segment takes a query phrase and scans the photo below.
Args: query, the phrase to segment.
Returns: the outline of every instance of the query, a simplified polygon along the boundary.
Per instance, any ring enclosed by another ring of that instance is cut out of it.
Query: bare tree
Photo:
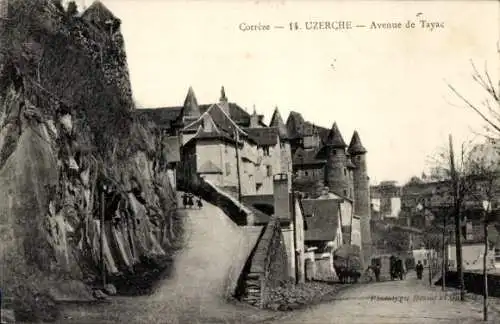
[[[484,97],[480,103],[475,103],[460,91],[450,84],[447,85],[451,90],[465,105],[465,107],[472,110],[480,116],[486,124],[486,130],[488,131],[489,135],[494,134],[490,139],[496,140],[500,134],[500,80],[494,81],[490,75],[488,67],[486,63],[484,65],[484,73],[480,72],[473,61],[471,59],[472,73],[471,78],[480,86],[484,93]],[[500,43],[497,41],[497,51],[500,56]]]

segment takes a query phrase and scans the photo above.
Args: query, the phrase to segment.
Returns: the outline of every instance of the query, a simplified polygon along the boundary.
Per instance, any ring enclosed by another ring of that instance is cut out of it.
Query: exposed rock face
[[[100,273],[102,250],[108,277],[126,276],[145,260],[159,260],[173,249],[179,236],[175,221],[175,193],[164,170],[159,169],[153,153],[157,145],[155,138],[131,117],[135,108],[131,94],[122,36],[119,29],[119,21],[100,3],[93,4],[80,16],[70,15],[53,1],[45,0],[28,1],[12,0],[8,4],[8,25],[1,30],[0,85],[0,261],[2,265],[1,286],[4,294],[18,300],[29,300],[26,296],[54,288],[69,280],[95,282]],[[103,250],[100,243],[100,218],[103,211],[105,220]]]

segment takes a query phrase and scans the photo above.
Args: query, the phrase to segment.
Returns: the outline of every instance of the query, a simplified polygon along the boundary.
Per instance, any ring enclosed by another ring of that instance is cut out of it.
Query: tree
[[[470,100],[451,84],[448,85],[454,95],[455,95],[464,103],[466,108],[470,109],[483,119],[485,123],[485,128],[489,134],[488,138],[496,142],[500,133],[500,80],[496,80],[496,86],[488,71],[487,65],[485,62],[484,73],[480,73],[473,62],[471,60],[472,72],[472,78],[484,92],[484,99],[479,103],[475,103],[471,100]],[[497,51],[500,56],[500,43],[497,42]]]

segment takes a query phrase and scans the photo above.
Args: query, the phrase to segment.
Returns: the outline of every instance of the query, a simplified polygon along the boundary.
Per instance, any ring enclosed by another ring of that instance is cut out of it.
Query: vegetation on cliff
[[[155,153],[159,140],[133,118],[135,106],[132,97],[120,21],[101,2],[96,2],[81,14],[72,6],[64,9],[57,0],[9,0],[0,25],[0,189],[0,230],[2,275],[1,284],[6,296],[14,299],[16,311],[25,319],[35,318],[54,319],[57,313],[37,310],[42,295],[47,300],[57,297],[54,288],[68,287],[67,282],[98,283],[103,263],[108,277],[124,285],[145,272],[148,264],[155,268],[180,245],[182,230],[175,212],[176,204],[175,192],[167,175]],[[64,294],[84,294],[85,285],[71,284]],[[103,243],[101,248],[100,222],[103,212],[105,221]]]

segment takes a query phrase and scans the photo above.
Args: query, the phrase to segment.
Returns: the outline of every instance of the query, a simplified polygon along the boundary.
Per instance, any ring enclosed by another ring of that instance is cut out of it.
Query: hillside
[[[176,249],[181,235],[181,228],[175,216],[175,193],[156,155],[157,139],[132,117],[134,109],[122,34],[120,30],[120,20],[98,1],[83,12],[65,11],[56,0],[10,0],[4,8],[0,37],[0,174],[0,262],[2,266],[1,286],[5,297],[13,299],[20,317],[53,319],[49,312],[36,312],[41,303],[34,300],[35,296],[49,296],[46,292],[59,290],[60,295],[70,296],[90,294],[83,282],[91,286],[99,285],[101,269],[100,220],[103,215],[105,220],[104,253],[107,278],[125,284],[128,277],[136,277],[150,265],[158,266]]]

